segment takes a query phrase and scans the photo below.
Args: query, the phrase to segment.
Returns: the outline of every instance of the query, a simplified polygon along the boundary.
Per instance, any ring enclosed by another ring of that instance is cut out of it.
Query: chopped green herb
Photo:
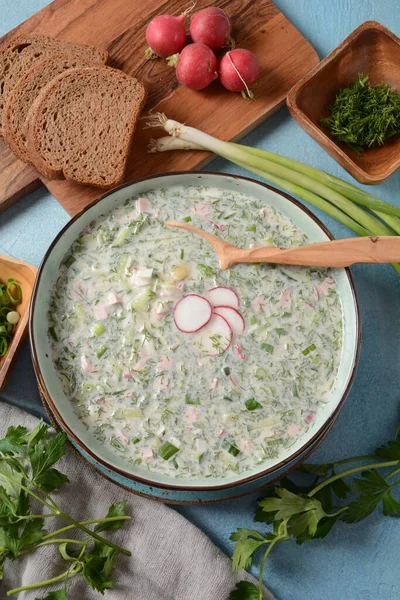
[[[302,350],[303,355],[307,355],[311,352],[315,351],[316,350],[316,346],[313,344],[312,344],[306,348]]]
[[[262,406],[259,402],[254,399],[256,398],[251,398],[245,402],[245,407],[246,405],[247,410],[252,411],[262,407]]]
[[[231,398],[227,396],[223,396],[223,400],[225,400],[231,402],[233,401],[232,398]]]
[[[50,326],[48,330],[50,335],[53,339],[54,341],[58,341],[58,338],[56,333],[55,328],[54,326]]]
[[[75,257],[72,255],[71,255],[65,260],[64,260],[63,264],[68,268],[76,261]]]
[[[222,368],[222,372],[227,376],[229,376],[231,372],[229,367],[227,366],[226,366]]]
[[[321,125],[327,127],[334,138],[345,143],[352,149],[359,154],[365,149],[372,148],[383,145],[387,139],[400,134],[400,91],[392,90],[387,83],[380,83],[376,86],[371,86],[368,75],[359,73],[358,79],[352,85],[337,92],[334,103],[328,107],[332,115],[320,120]]]
[[[198,268],[201,274],[205,276],[210,277],[214,276],[215,272],[215,270],[211,267],[200,263],[199,265],[198,263]]]
[[[261,367],[258,367],[255,372],[255,376],[258,377],[256,378],[261,380],[264,379],[267,375],[267,373],[265,369]]]
[[[284,335],[286,334],[286,330],[282,328],[275,328],[275,330],[278,335],[279,336]]]
[[[262,343],[261,345],[261,349],[262,349],[269,353],[270,354],[272,354],[274,350],[274,346],[273,346],[270,344],[266,343]]]
[[[187,223],[191,222],[192,220],[193,219],[189,216],[187,216],[183,218],[183,221]]]
[[[235,446],[236,445],[230,444],[228,448],[228,452],[235,457],[239,454],[240,454],[240,450]]]
[[[158,455],[165,460],[168,460],[175,454],[179,451],[179,448],[167,441],[159,448],[158,453]]]
[[[198,398],[191,398],[188,393],[185,396],[185,404],[190,405],[200,405],[200,399]]]
[[[106,330],[104,326],[100,323],[96,323],[93,328],[93,334],[97,336],[101,336]]]
[[[180,254],[180,259],[183,260],[184,258],[184,253],[185,255],[184,250],[185,249],[181,249]]]
[[[256,225],[254,224],[252,224],[248,226],[247,225],[246,230],[248,232],[256,232]]]
[[[107,346],[104,345],[99,348],[99,349],[96,353],[97,358],[101,358],[107,350],[108,349]]]

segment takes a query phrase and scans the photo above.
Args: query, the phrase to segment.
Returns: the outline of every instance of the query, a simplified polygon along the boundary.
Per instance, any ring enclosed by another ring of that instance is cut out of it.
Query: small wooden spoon
[[[169,227],[176,227],[190,231],[206,240],[214,249],[219,258],[221,271],[240,263],[264,263],[287,264],[307,266],[346,267],[356,263],[387,263],[400,262],[400,236],[388,236],[353,238],[336,240],[284,249],[273,246],[265,246],[243,249],[237,247],[201,229],[185,223],[169,221],[164,224]]]

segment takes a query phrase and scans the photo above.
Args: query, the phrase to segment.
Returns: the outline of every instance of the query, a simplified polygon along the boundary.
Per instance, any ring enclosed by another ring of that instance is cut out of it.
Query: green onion
[[[255,372],[255,375],[257,379],[264,379],[267,375],[267,373],[265,369],[261,367],[258,367]]]
[[[58,337],[56,333],[55,328],[56,327],[52,326],[50,327],[49,327],[48,331],[50,335],[53,339],[54,341],[58,341]]]
[[[185,397],[185,404],[190,405],[200,405],[200,400],[197,398],[193,399],[188,395],[190,394],[186,394]]]
[[[252,224],[247,227],[246,226],[246,231],[249,232],[256,232],[256,225],[254,224]]]
[[[231,371],[229,370],[231,369],[227,366],[226,366],[222,368],[222,372],[227,376],[229,376]]]
[[[184,216],[183,221],[187,223],[190,222],[191,222],[192,218],[189,216],[186,217],[185,218]]]
[[[184,249],[181,249],[180,254],[180,259],[183,260],[184,258]]]
[[[240,450],[235,446],[236,445],[230,444],[228,448],[228,452],[235,457],[239,454],[240,454]]]
[[[101,346],[97,352],[96,353],[97,358],[101,358],[107,350],[108,349],[107,346]]]
[[[141,438],[137,437],[133,439],[132,440],[132,444],[136,444],[140,442],[141,440]]]
[[[15,278],[9,278],[7,282],[7,286],[6,289],[9,300],[10,303],[14,305],[20,303],[22,299],[22,292],[21,288]]]
[[[8,278],[7,283],[0,282],[0,357],[4,356],[8,350],[16,326],[20,319],[20,315],[15,309],[22,299],[22,290],[16,279],[12,278]]]
[[[247,410],[252,411],[262,407],[262,406],[259,402],[254,399],[256,398],[251,398],[245,402],[245,407],[246,405]]]
[[[199,149],[211,151],[264,178],[315,206],[343,224],[360,236],[376,235],[392,235],[400,229],[400,222],[385,219],[384,223],[380,218],[382,213],[398,217],[400,213],[400,208],[395,207],[348,183],[312,167],[267,151],[252,148],[219,140],[200,131],[169,119],[163,114],[150,116],[149,126],[161,127],[175,138],[167,145],[164,137],[151,142],[150,151],[158,151],[176,149]],[[359,204],[373,210],[377,216],[363,209]],[[394,264],[395,270],[400,274],[400,264]]]
[[[75,257],[72,255],[71,255],[66,259],[64,260],[62,264],[66,266],[68,268],[76,261]]]
[[[178,452],[180,450],[176,446],[171,443],[167,441],[159,448],[158,455],[165,460],[169,460],[172,456]]]
[[[212,277],[215,273],[214,269],[211,267],[200,263],[199,265],[198,263],[198,268],[201,274],[208,277]]]
[[[272,354],[274,350],[274,346],[273,346],[270,344],[266,343],[262,343],[261,345],[261,349],[264,350],[269,353]]]
[[[313,344],[312,344],[303,350],[302,351],[303,355],[307,355],[311,352],[312,352],[316,350],[316,346]]]
[[[96,323],[93,328],[93,334],[97,336],[99,336],[103,334],[106,330],[104,326],[100,323]]]

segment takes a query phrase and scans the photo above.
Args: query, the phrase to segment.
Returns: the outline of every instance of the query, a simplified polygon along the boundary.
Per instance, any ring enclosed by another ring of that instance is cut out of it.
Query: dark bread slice
[[[28,112],[34,101],[44,87],[58,75],[68,70],[95,65],[95,63],[82,58],[78,58],[66,55],[55,55],[39,63],[29,70],[18,82],[10,94],[4,108],[3,115],[3,132],[4,138],[16,156],[28,164],[32,164],[31,160],[26,147],[26,119]]]
[[[138,117],[146,99],[146,90],[140,82],[118,70],[102,66],[96,66],[67,71],[54,79],[40,92],[28,114],[26,125],[27,149],[32,160],[39,172],[49,179],[60,179],[65,178],[81,183],[107,188],[115,186],[122,181],[130,147]]]
[[[0,138],[2,135],[2,122],[4,105],[7,100],[10,93],[21,77],[37,63],[52,55],[64,53],[71,56],[84,58],[89,61],[106,63],[108,59],[108,55],[107,51],[89,46],[67,42],[39,34],[28,34],[26,35],[20,35],[12,39],[3,46],[0,50]]]

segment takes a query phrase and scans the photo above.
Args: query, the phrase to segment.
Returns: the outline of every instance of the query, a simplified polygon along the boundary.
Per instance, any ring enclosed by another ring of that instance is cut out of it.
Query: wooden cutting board
[[[147,24],[155,15],[165,13],[179,15],[191,4],[182,0],[134,0],[56,0],[2,38],[19,33],[33,32],[42,33],[70,41],[91,44],[107,48],[110,53],[111,65],[139,78],[147,86],[149,95],[144,114],[150,110],[166,112],[167,116],[201,129],[224,140],[237,140],[258,125],[282,105],[289,89],[319,61],[314,49],[270,0],[197,0],[196,10],[212,5],[223,7],[234,22],[233,36],[237,45],[253,51],[258,57],[261,67],[261,76],[255,92],[256,101],[246,101],[240,95],[226,91],[216,81],[206,90],[197,93],[177,85],[173,69],[167,66],[164,60],[146,61],[144,55],[146,47],[145,30]],[[65,181],[49,181],[39,177],[38,173],[15,158],[4,142],[0,141],[0,210],[8,207],[42,182],[72,216],[103,194],[102,190]],[[161,136],[161,132],[144,130],[145,119],[139,123],[127,169],[126,180],[162,172],[200,168],[213,157],[201,152],[173,152],[161,154],[148,154],[146,149],[149,138]]]

